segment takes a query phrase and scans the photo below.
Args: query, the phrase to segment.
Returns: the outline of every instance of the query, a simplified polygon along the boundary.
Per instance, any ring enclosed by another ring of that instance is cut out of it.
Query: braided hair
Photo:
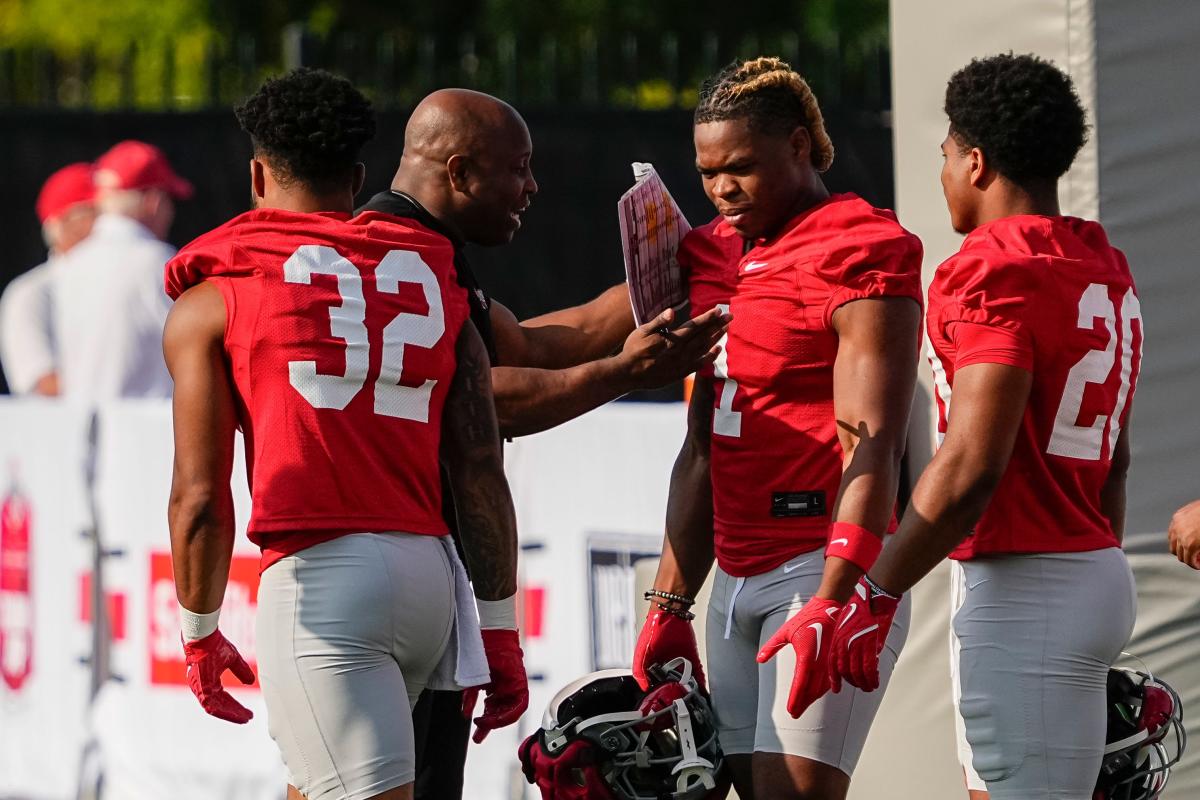
[[[321,70],[299,68],[279,77],[269,79],[235,111],[240,127],[251,137],[255,154],[269,162],[283,185],[296,181],[318,192],[334,191],[347,180],[359,158],[361,147],[375,135],[375,116],[370,103],[349,81]]]
[[[742,62],[732,62],[702,85],[694,118],[695,124],[745,118],[751,129],[758,132],[789,134],[797,127],[804,127],[810,135],[812,164],[818,172],[824,172],[832,165],[834,148],[825,128],[823,117],[816,98],[808,84],[789,64],[776,57],[760,57]]]

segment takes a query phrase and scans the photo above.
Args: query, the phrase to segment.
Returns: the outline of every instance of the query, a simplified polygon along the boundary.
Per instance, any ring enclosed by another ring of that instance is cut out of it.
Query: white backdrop
[[[28,604],[0,594],[0,626],[7,635],[0,658],[17,669],[5,669],[13,674],[24,672],[17,633],[33,613],[32,649],[28,677],[15,688],[0,680],[0,796],[13,795],[36,800],[73,797],[79,770],[79,758],[86,740],[86,712],[90,687],[90,672],[83,660],[91,652],[90,628],[85,619],[86,577],[91,567],[91,546],[84,535],[90,525],[83,475],[89,417],[84,408],[0,399],[0,504],[11,510],[20,502],[28,507],[30,597]],[[6,519],[0,537],[8,536],[13,519]]]

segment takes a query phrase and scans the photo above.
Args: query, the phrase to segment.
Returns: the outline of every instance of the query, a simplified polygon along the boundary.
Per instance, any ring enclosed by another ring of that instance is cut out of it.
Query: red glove
[[[528,783],[538,786],[543,800],[615,800],[614,795],[597,768],[594,749],[596,745],[587,739],[576,739],[554,756],[546,752],[543,742],[543,731],[538,730],[521,744],[518,751],[523,773]]]
[[[473,738],[474,742],[481,743],[491,730],[509,725],[517,721],[529,706],[528,684],[517,630],[496,628],[481,631],[490,674],[490,681],[482,687],[471,687],[464,691],[462,712],[464,717],[471,718],[481,689],[486,692],[483,714],[473,720],[477,725]]]
[[[865,691],[875,691],[879,685],[879,655],[884,645],[901,598],[886,593],[863,575],[857,584],[849,602],[844,606],[838,618],[831,642],[830,671],[831,688],[835,693],[840,691],[843,679],[850,684]]]
[[[787,644],[792,646],[796,655],[796,664],[787,704],[788,713],[794,718],[799,718],[810,705],[824,695],[830,689],[829,670],[830,641],[835,619],[842,606],[835,601],[813,596],[797,614],[787,620],[772,636],[757,655],[758,664],[765,663]]]
[[[189,687],[207,713],[224,720],[239,724],[247,723],[253,716],[252,712],[236,701],[224,688],[221,681],[222,674],[228,669],[244,684],[253,684],[255,679],[254,673],[236,649],[217,629],[204,638],[183,643]]]
[[[705,677],[698,653],[694,630],[689,622],[670,612],[661,610],[652,604],[636,644],[632,667],[633,675],[644,692],[650,687],[649,668],[656,665],[662,665],[674,658],[681,657],[688,659],[692,666],[692,673],[699,686],[706,690]]]

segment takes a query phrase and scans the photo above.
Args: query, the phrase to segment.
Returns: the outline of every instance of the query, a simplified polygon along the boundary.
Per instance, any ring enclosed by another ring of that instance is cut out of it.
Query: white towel
[[[436,690],[457,690],[489,683],[490,676],[482,639],[474,596],[468,581],[466,571],[459,558],[451,536],[443,536],[439,539],[445,549],[454,574],[455,621],[453,630],[445,651],[430,676],[427,687]]]

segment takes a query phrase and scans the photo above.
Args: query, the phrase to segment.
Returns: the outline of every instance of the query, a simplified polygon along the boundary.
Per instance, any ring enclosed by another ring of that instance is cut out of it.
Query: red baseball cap
[[[174,172],[162,151],[153,145],[138,141],[129,140],[118,143],[101,156],[95,163],[95,184],[97,188],[110,188],[127,190],[162,189],[178,199],[189,199],[193,193],[192,184]]]
[[[68,165],[54,172],[44,183],[38,195],[36,203],[36,212],[40,222],[44,224],[49,220],[60,215],[73,205],[90,202],[94,199],[93,165],[85,162],[76,162]]]

